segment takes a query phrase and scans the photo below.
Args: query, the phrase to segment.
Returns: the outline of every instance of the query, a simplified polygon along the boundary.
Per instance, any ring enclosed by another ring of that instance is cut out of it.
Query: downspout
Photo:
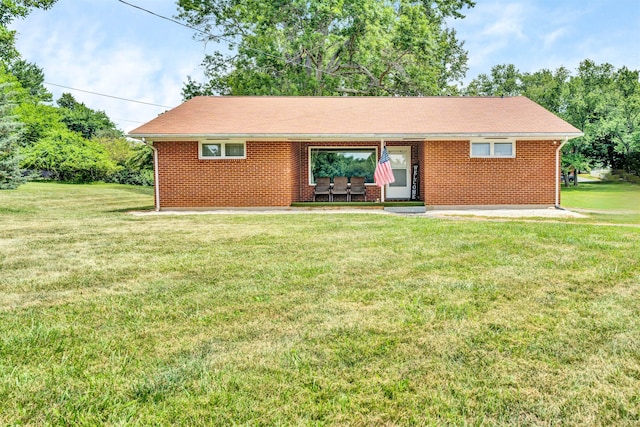
[[[380,199],[381,203],[385,203],[385,186],[381,186],[380,189],[381,194],[381,198]],[[381,139],[380,146],[381,144],[380,155],[382,155],[382,151],[383,151],[385,147],[385,143],[384,139]]]
[[[560,152],[563,146],[568,142],[569,138],[565,137],[564,141],[560,144],[556,151],[556,161],[555,194],[555,209],[562,209],[560,206]]]
[[[154,174],[154,180],[155,202],[155,211],[158,212],[160,211],[160,199],[159,184],[158,161],[158,154],[157,149],[152,143],[148,143],[144,137],[141,139],[143,143],[151,148],[153,152]]]

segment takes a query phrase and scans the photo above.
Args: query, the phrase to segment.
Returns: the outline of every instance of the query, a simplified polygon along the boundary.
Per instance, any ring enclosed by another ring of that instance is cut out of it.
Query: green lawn
[[[30,183],[14,191],[0,191],[0,425],[520,425],[639,425],[640,414],[640,228],[588,224],[510,221],[440,220],[417,216],[358,214],[131,216],[125,211],[152,207],[152,190],[113,185],[73,185]]]
[[[581,183],[577,186],[562,187],[562,205],[569,208],[578,208],[598,210],[617,210],[640,211],[640,185],[620,182],[606,182]]]
[[[577,186],[562,187],[562,207],[586,212],[590,217],[590,221],[595,221],[617,223],[640,224],[640,185],[621,182],[608,182],[581,183]]]

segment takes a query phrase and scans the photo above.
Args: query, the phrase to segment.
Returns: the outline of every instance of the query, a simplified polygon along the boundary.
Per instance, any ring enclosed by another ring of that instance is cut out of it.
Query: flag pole
[[[380,187],[381,195],[381,203],[384,203],[385,201],[385,186],[381,186],[383,187]],[[383,151],[385,147],[385,143],[384,139],[381,139],[380,144],[381,146],[380,151],[380,155],[382,155],[382,151]]]

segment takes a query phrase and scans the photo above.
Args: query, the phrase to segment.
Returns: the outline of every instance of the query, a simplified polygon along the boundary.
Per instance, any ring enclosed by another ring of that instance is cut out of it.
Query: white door
[[[391,167],[396,181],[386,186],[386,190],[385,199],[410,199],[411,193],[411,182],[410,178],[411,164],[411,147],[393,146],[388,146],[387,149],[390,159]]]

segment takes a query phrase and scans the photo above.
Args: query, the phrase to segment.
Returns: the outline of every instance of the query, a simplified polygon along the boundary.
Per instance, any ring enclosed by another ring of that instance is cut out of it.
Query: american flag
[[[374,180],[377,186],[382,187],[387,184],[395,182],[395,180],[391,166],[390,159],[388,154],[386,148],[383,149],[379,162],[376,167],[374,174]]]

